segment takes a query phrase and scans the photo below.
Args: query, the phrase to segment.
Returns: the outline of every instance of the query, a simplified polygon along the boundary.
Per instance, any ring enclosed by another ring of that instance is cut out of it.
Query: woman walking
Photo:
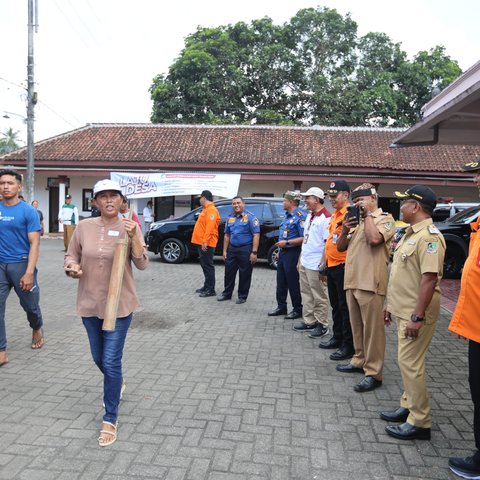
[[[122,369],[122,355],[128,329],[132,320],[133,312],[138,305],[132,270],[132,263],[140,270],[147,268],[148,258],[141,230],[133,220],[122,218],[119,213],[124,198],[119,183],[106,179],[95,183],[93,194],[101,216],[83,220],[78,225],[69,244],[64,263],[66,274],[73,278],[79,279],[77,298],[77,312],[82,318],[88,337],[93,360],[104,376],[104,400],[105,412],[98,442],[100,446],[108,446],[116,441],[118,409],[121,393],[124,388]],[[116,243],[127,234],[130,240],[119,303],[115,329],[111,331],[101,330],[106,304]]]

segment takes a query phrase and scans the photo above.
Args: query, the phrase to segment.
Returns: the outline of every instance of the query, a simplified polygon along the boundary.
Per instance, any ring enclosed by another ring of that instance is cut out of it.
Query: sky
[[[480,15],[480,2],[473,0],[408,0],[394,2],[386,0],[243,0],[239,2],[230,0],[134,0],[38,0],[38,32],[34,34],[35,86],[39,101],[35,108],[35,141],[58,135],[90,123],[148,123],[152,106],[148,90],[155,75],[166,72],[183,48],[185,37],[194,32],[198,26],[213,27],[261,18],[268,16],[278,25],[287,22],[300,8],[333,7],[342,15],[349,13],[358,25],[358,34],[363,35],[371,31],[384,32],[395,42],[400,43],[411,59],[420,51],[443,45],[451,58],[457,60],[462,70],[466,70],[480,59],[478,36],[478,19]],[[0,0],[0,133],[9,127],[18,130],[21,141],[26,142],[26,101],[28,0]]]

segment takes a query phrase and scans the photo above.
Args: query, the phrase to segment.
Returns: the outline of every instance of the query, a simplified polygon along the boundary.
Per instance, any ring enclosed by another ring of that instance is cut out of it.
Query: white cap
[[[320,199],[324,199],[325,197],[323,190],[317,187],[311,187],[305,192],[300,194],[304,197],[309,196],[314,196]]]
[[[93,191],[93,195],[94,197],[99,193],[105,191],[117,191],[121,193],[123,195],[122,189],[121,188],[118,182],[113,181],[109,179],[105,179],[97,182],[94,187]]]

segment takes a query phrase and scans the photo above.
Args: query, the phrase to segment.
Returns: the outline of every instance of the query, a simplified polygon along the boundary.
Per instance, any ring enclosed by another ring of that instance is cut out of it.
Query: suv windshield
[[[447,223],[460,223],[464,224],[474,222],[479,215],[480,211],[480,206],[476,206],[463,211],[458,213],[452,217],[444,221]]]

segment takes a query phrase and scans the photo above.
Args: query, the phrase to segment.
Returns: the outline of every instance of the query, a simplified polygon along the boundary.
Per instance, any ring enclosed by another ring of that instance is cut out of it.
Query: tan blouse
[[[80,264],[83,274],[79,281],[77,296],[77,313],[83,317],[95,316],[103,320],[104,315],[116,242],[126,235],[123,224],[121,219],[107,227],[101,217],[83,219],[77,226],[68,247],[64,262],[65,266],[74,263]],[[130,251],[127,257],[117,317],[122,318],[133,312],[139,305],[132,272],[132,262],[139,270],[144,270],[148,264],[148,257],[145,247],[141,257],[132,257],[130,241]],[[144,245],[143,236],[141,230],[137,228],[136,233]]]

